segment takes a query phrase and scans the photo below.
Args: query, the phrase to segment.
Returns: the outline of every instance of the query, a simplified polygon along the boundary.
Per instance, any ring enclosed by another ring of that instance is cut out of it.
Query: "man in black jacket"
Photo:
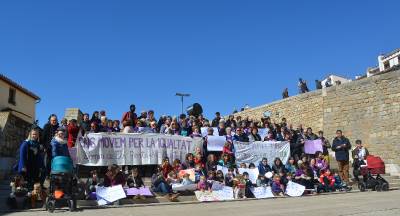
[[[349,183],[349,150],[351,149],[351,145],[349,140],[345,137],[343,135],[341,130],[337,130],[336,133],[336,139],[335,137],[332,143],[332,150],[335,151],[335,157],[338,163],[339,175],[344,182]]]
[[[247,135],[243,133],[243,129],[240,127],[239,126],[236,130],[236,134],[233,136],[233,140],[235,141],[244,142],[249,142],[249,139]]]
[[[49,121],[44,126],[42,135],[41,140],[43,142],[44,146],[44,154],[45,168],[46,174],[47,176],[50,172],[51,166],[51,141],[55,135],[57,130],[59,126],[57,117],[54,113],[49,117]]]
[[[212,121],[212,127],[218,127],[221,117],[220,116],[220,112],[216,112],[215,114],[216,116]]]

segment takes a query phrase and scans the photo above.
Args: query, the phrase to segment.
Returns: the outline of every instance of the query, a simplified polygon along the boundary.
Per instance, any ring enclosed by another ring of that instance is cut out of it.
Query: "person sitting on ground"
[[[95,193],[98,186],[101,185],[101,182],[99,178],[96,170],[92,170],[90,173],[90,175],[86,182],[86,199],[95,199],[97,198],[92,195]]]
[[[321,151],[317,151],[315,154],[316,162],[316,166],[319,171],[319,173],[323,173],[324,172],[328,169],[329,169],[329,165],[327,161],[326,162],[325,157]]]
[[[216,175],[215,180],[220,183],[224,183],[224,176],[222,170],[218,170],[217,172],[216,170]]]
[[[223,167],[230,168],[234,166],[232,165],[230,155],[225,153],[226,154],[222,154],[221,158],[223,158],[219,160],[218,165],[222,166]]]
[[[270,186],[270,182],[269,179],[266,178],[265,175],[258,175],[257,181],[256,182],[256,186],[259,187],[265,187]]]
[[[24,180],[23,176],[19,174],[17,174],[13,179],[10,184],[11,190],[11,192],[7,200],[7,202],[8,206],[12,209],[16,209],[18,207],[22,207],[24,208],[28,206],[28,191],[27,184]],[[18,202],[23,202],[21,203],[16,203]]]
[[[302,163],[299,168],[296,172],[295,177],[295,181],[300,184],[306,187],[306,189],[314,189],[313,176],[314,176],[310,168],[309,169],[309,165],[306,161],[305,163]]]
[[[185,159],[185,163],[181,166],[183,166],[183,169],[193,169],[195,166],[194,157],[192,153],[188,153],[187,155],[186,153]]]
[[[196,164],[198,165],[195,165],[195,183],[199,183],[197,182],[199,181],[201,176],[206,176],[206,173],[202,166],[200,164]]]
[[[274,175],[272,184],[271,188],[272,192],[274,195],[275,196],[283,196],[284,191],[284,187],[281,183],[281,177],[277,174],[278,175]]]
[[[42,203],[44,207],[46,205],[46,201],[47,195],[46,191],[43,189],[40,183],[36,183],[35,182],[34,187],[31,193],[31,206],[32,208],[36,208],[36,204],[38,201]]]
[[[200,175],[199,182],[197,184],[197,190],[199,190],[203,192],[209,189],[210,189],[207,183],[206,177],[203,174],[201,177]]]
[[[275,158],[273,166],[272,165],[272,170],[274,174],[279,174],[279,170],[284,169],[285,169],[285,167],[282,162],[280,158],[278,157],[276,158]]]
[[[110,187],[118,185],[120,185],[124,186],[126,182],[124,175],[121,170],[119,166],[115,164],[114,164],[110,166],[109,166],[106,174],[104,180],[104,186],[106,187]]]
[[[260,175],[264,175],[268,172],[272,172],[272,169],[268,163],[268,159],[267,158],[263,158],[261,162],[260,162],[258,167],[259,173]]]
[[[226,174],[224,179],[225,185],[225,186],[232,187],[233,187],[233,181],[235,176],[234,173],[234,169],[232,168],[228,168],[228,172]]]
[[[248,172],[243,172],[243,176],[245,184],[245,196],[248,198],[255,198],[255,197],[251,190],[254,186],[250,179],[249,180],[249,176]]]
[[[185,173],[183,176],[183,178],[181,184],[185,186],[187,185],[191,185],[195,183],[190,179],[190,175],[189,173]]]
[[[330,170],[328,168],[325,172],[320,175],[319,182],[320,183],[318,187],[318,192],[324,191],[325,192],[330,192],[335,191],[335,177],[332,175]]]
[[[296,173],[297,167],[295,161],[293,157],[289,157],[289,159],[286,165],[285,164],[285,169],[286,169],[288,173],[290,173],[294,175]]]
[[[143,181],[139,174],[138,167],[137,169],[136,167],[132,169],[130,174],[127,179],[127,186],[130,188],[138,188],[143,187],[145,186]]]
[[[182,169],[183,171],[183,167],[180,160],[179,159],[175,159],[173,162],[173,163],[172,167],[174,172],[177,173],[179,173]]]
[[[237,175],[233,180],[233,185],[234,199],[245,199],[247,198],[245,193],[246,191],[246,184],[242,175]]]
[[[205,167],[207,172],[211,171],[215,171],[217,170],[218,162],[217,163],[216,158],[214,154],[209,154],[207,158],[206,166]]]
[[[169,158],[167,157],[163,159],[161,166],[164,178],[168,178],[168,174],[172,171],[173,171],[173,167],[170,165]]]
[[[291,175],[288,175],[285,169],[280,169],[278,173],[280,177],[280,183],[283,185],[284,189],[285,190],[289,181],[291,180]]]

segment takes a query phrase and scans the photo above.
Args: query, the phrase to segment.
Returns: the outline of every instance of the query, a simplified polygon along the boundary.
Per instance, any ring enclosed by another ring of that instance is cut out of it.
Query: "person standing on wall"
[[[343,134],[341,130],[337,130],[336,133],[336,139],[335,137],[332,143],[332,149],[335,153],[335,157],[338,163],[339,174],[342,180],[348,184],[349,182],[349,150],[351,149],[351,145],[349,139],[343,136]]]

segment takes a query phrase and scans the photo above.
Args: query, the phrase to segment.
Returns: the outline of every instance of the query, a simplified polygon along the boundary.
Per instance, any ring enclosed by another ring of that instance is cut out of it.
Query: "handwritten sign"
[[[189,179],[194,182],[195,180],[195,170],[193,169],[188,169],[184,170],[180,170],[178,174],[178,176],[180,179],[184,179],[183,178],[185,174],[189,174]]]
[[[287,185],[286,192],[286,194],[292,197],[297,197],[302,196],[305,190],[305,186],[295,183],[291,181],[289,181]]]
[[[259,199],[270,198],[274,197],[273,193],[272,192],[271,187],[255,187],[251,188],[251,190],[254,196]]]
[[[116,185],[118,186],[108,187],[97,187],[96,189],[96,193],[98,205],[104,205],[112,203],[120,199],[126,198],[126,195],[124,190],[122,187],[122,185]]]
[[[232,200],[234,199],[233,195],[233,191],[232,187],[230,187],[224,186],[221,190],[211,191],[203,191],[205,192],[199,191],[195,191],[196,198],[200,201],[203,202],[217,201]]]

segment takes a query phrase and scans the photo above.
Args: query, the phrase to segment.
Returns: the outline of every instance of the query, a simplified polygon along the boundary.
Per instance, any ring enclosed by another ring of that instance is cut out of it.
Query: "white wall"
[[[347,83],[352,81],[345,78],[333,75],[331,75],[329,76],[325,79],[322,81],[321,82],[323,88],[325,88],[325,84],[330,76],[331,80],[331,82],[334,87],[337,84],[334,82],[339,81],[341,82],[341,84]]]
[[[22,92],[17,89],[16,90],[16,103],[15,107],[13,104],[8,103],[10,85],[4,81],[0,80],[0,110],[4,109],[5,108],[10,108],[28,115],[29,116],[21,115],[16,114],[26,121],[31,123],[34,121],[35,117],[35,107],[36,103],[35,99]]]
[[[399,51],[385,58],[383,57],[385,56],[378,56],[379,69],[380,71],[384,71],[385,70],[384,65],[385,62],[389,62],[389,68],[400,64],[399,60],[400,52],[400,51]]]

